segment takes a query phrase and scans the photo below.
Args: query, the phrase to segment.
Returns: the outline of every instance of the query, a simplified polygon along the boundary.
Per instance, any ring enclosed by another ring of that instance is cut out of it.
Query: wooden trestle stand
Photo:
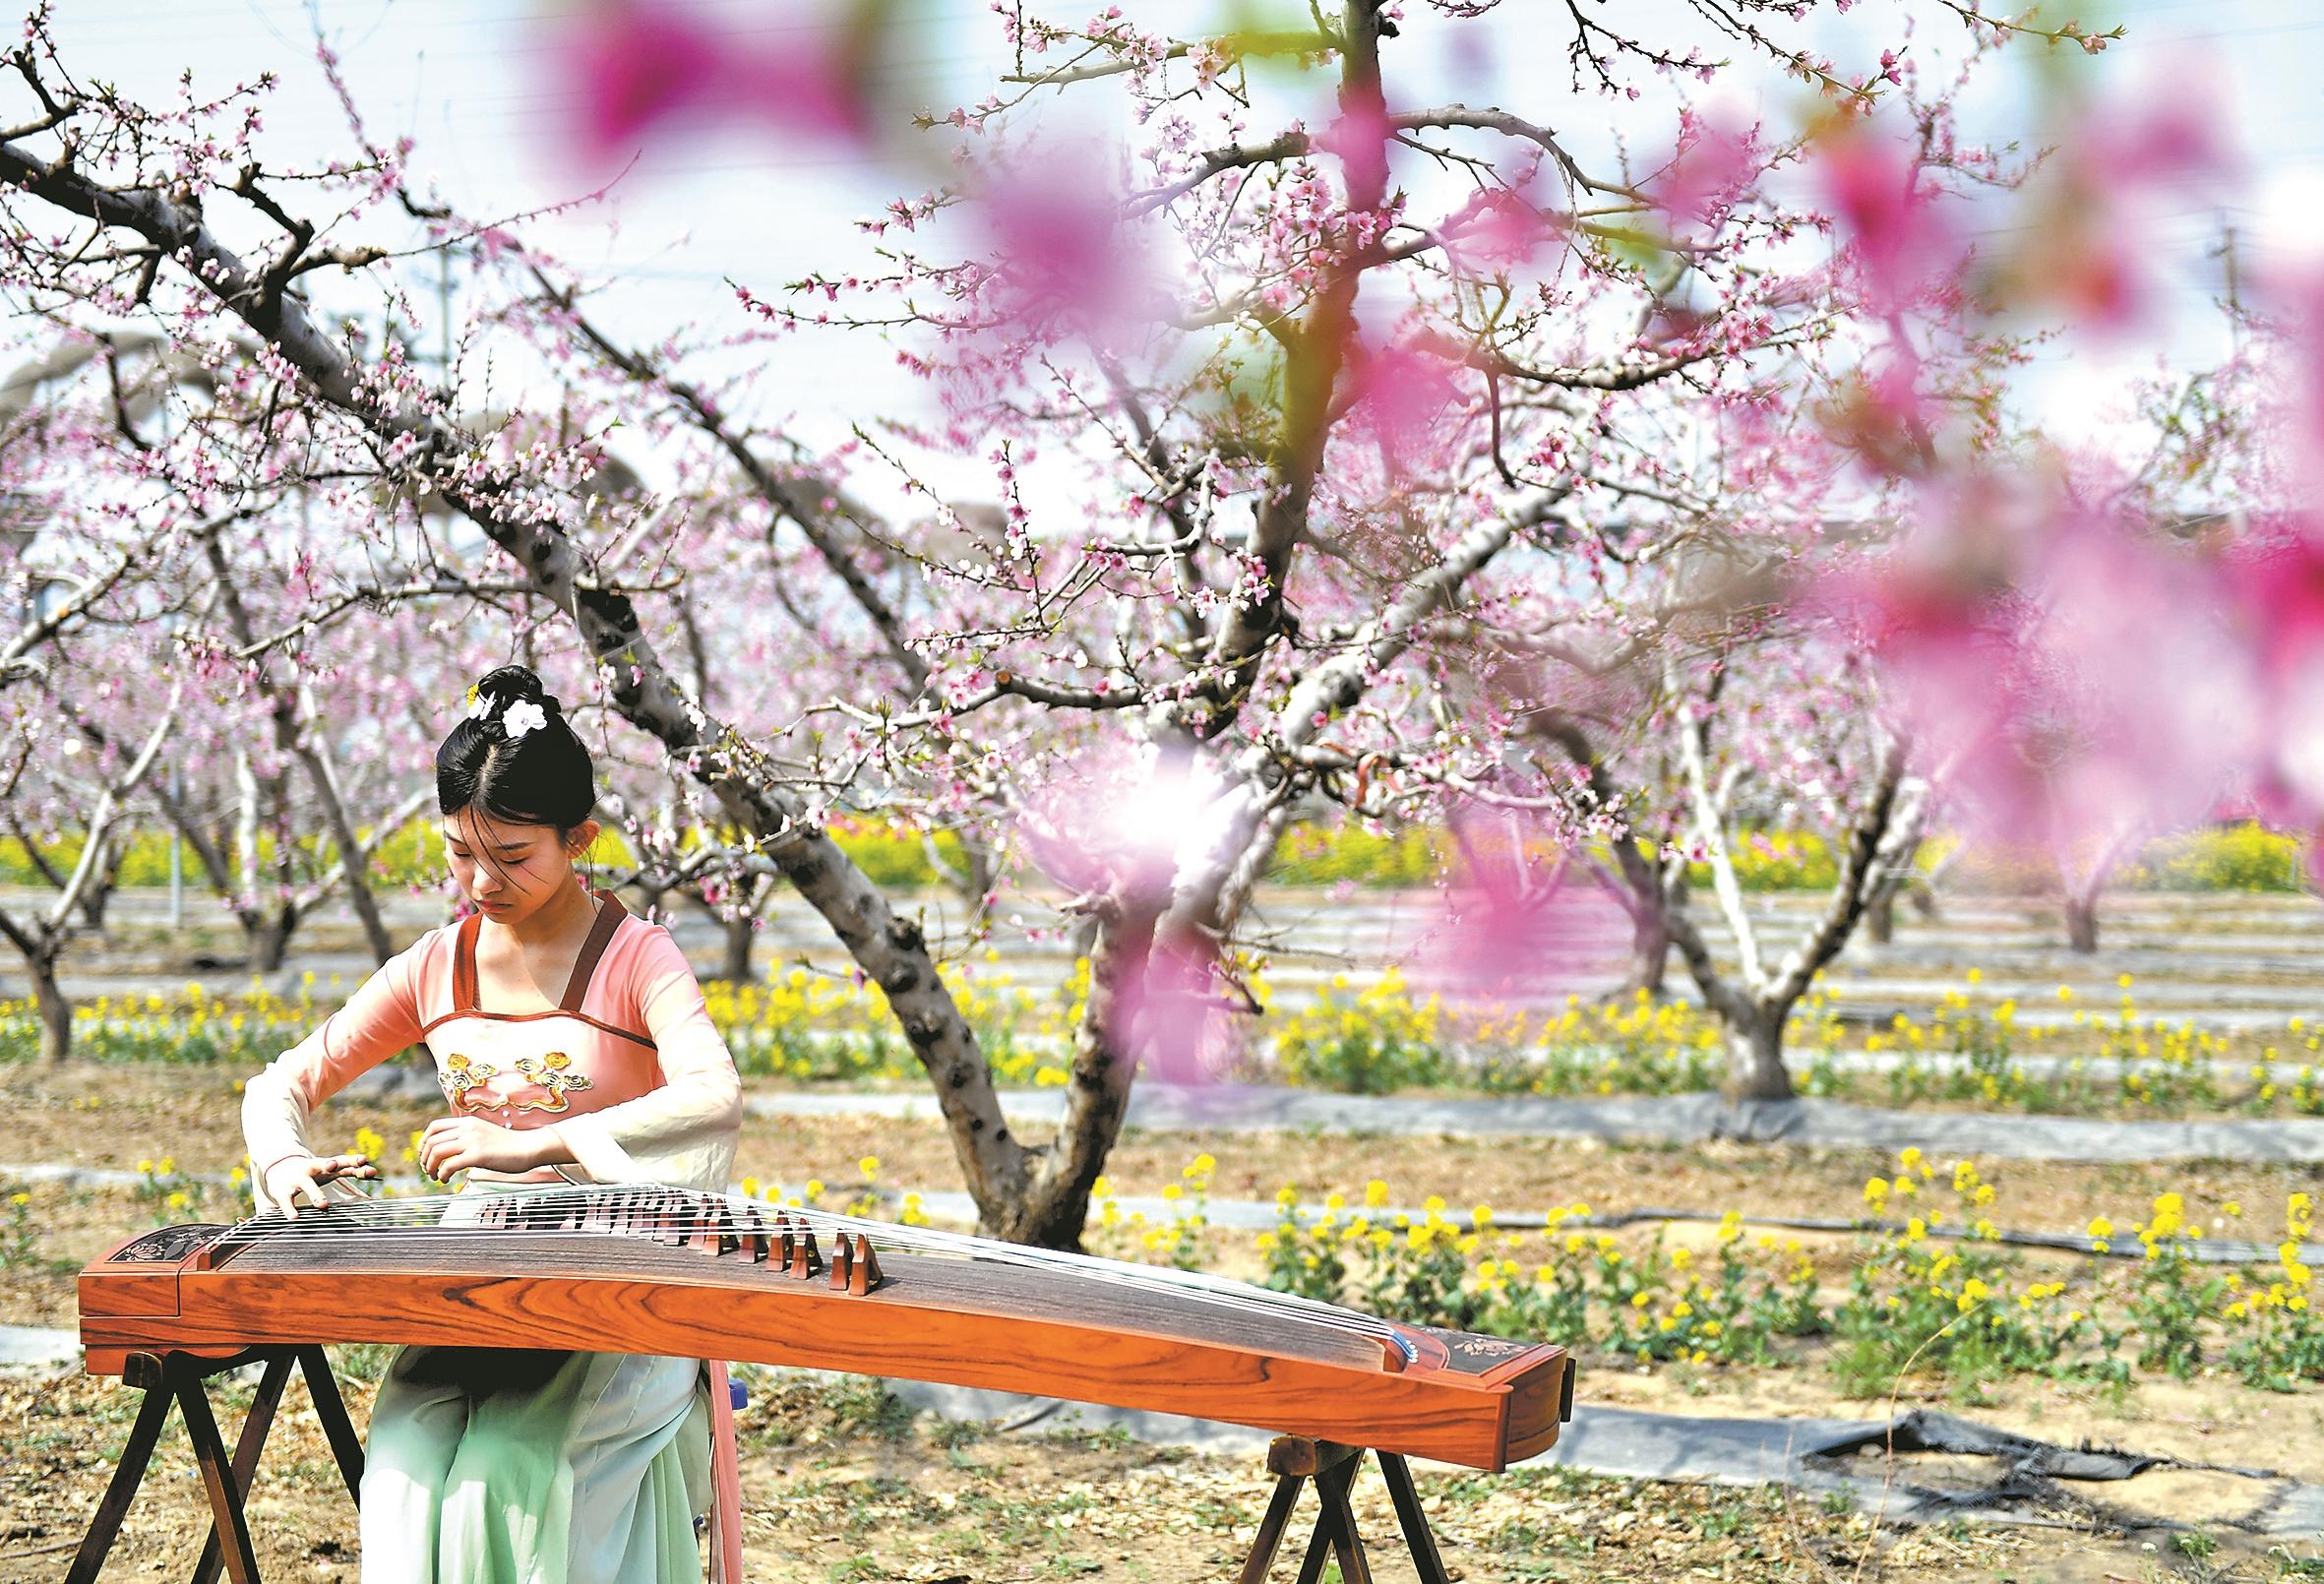
[[[114,1475],[66,1576],[67,1584],[94,1584],[146,1471],[173,1402],[180,1411],[213,1511],[213,1527],[193,1576],[195,1584],[214,1584],[221,1564],[232,1584],[257,1584],[258,1572],[244,1506],[261,1452],[293,1365],[301,1368],[317,1414],[351,1496],[359,1491],[364,1455],[324,1352],[320,1345],[252,1347],[221,1359],[179,1352],[128,1354],[121,1373],[125,1383],[144,1389],[145,1397]],[[255,1364],[264,1365],[261,1380],[230,1458],[227,1453],[206,1390],[208,1376]]]
[[[1277,1554],[1303,1483],[1314,1481],[1321,1506],[1300,1566],[1299,1584],[1317,1584],[1329,1554],[1337,1553],[1343,1584],[1372,1584],[1372,1577],[1348,1494],[1366,1448],[1283,1434],[1272,1441],[1266,1458],[1269,1471],[1278,1476],[1278,1483],[1240,1577],[1240,1584],[1263,1584]],[[1448,1578],[1422,1508],[1404,1456],[1383,1450],[1377,1455],[1420,1584],[1448,1584]]]
[[[179,1352],[128,1354],[121,1375],[146,1394],[112,1479],[66,1575],[66,1584],[94,1584],[145,1475],[173,1402],[180,1410],[213,1512],[213,1527],[193,1575],[194,1584],[214,1584],[221,1567],[232,1584],[258,1584],[258,1569],[244,1506],[264,1445],[294,1363],[303,1371],[315,1409],[351,1497],[358,1497],[364,1453],[321,1346],[255,1346],[221,1359]],[[1336,1553],[1344,1584],[1372,1584],[1372,1575],[1348,1494],[1367,1449],[1295,1435],[1280,1435],[1270,1444],[1266,1465],[1278,1482],[1240,1576],[1240,1584],[1263,1584],[1276,1557],[1303,1485],[1313,1481],[1321,1505],[1300,1565],[1299,1584],[1317,1584],[1328,1556]],[[1404,1456],[1382,1450],[1376,1455],[1420,1584],[1449,1584]],[[262,1377],[230,1457],[209,1401],[208,1376],[262,1364]]]

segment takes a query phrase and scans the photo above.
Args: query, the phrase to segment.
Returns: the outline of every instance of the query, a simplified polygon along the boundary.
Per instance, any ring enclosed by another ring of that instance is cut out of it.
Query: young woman
[[[740,1094],[734,1066],[688,963],[666,930],[631,916],[612,893],[588,891],[573,867],[598,834],[591,757],[531,670],[509,666],[482,678],[435,760],[443,831],[456,883],[477,911],[424,937],[373,974],[338,1012],[246,1085],[244,1124],[261,1208],[320,1215],[374,1166],[356,1155],[317,1156],[308,1141],[312,1111],[363,1070],[414,1044],[429,1048],[449,1111],[421,1135],[419,1165],[439,1182],[465,1172],[464,1192],[506,1191],[506,1184],[650,1182],[723,1192],[739,1137]],[[373,1410],[361,1497],[362,1575],[367,1584],[669,1584],[702,1576],[692,1517],[709,1504],[707,1421],[698,1361],[558,1352],[547,1335],[539,1353],[408,1347],[392,1362]]]

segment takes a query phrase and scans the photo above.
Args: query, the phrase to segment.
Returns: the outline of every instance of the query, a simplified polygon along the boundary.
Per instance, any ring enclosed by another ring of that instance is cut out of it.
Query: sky
[[[2136,337],[2044,357],[2019,383],[2025,405],[2065,430],[2101,422],[2131,373],[2215,360],[2227,342],[2219,310],[2229,227],[2243,274],[2324,258],[2324,21],[2308,0],[2095,0],[2070,14],[2094,30],[2118,19],[2130,32],[2100,59],[2071,65],[2110,92],[2193,94],[2216,106],[2244,164],[2232,186],[2165,205],[2150,235],[2169,293],[2163,322]],[[654,140],[604,200],[528,227],[567,262],[614,281],[600,313],[622,333],[645,340],[694,320],[739,325],[728,278],[769,291],[805,273],[868,261],[868,244],[852,223],[896,194],[929,186],[927,168],[904,168],[828,145],[778,141],[761,128],[678,128]],[[414,166],[470,213],[516,213],[581,196],[607,178],[572,157],[575,91],[557,72],[556,31],[571,10],[550,0],[312,0],[373,132],[415,138]],[[347,149],[343,118],[313,61],[310,11],[302,0],[59,0],[55,27],[66,61],[153,101],[169,98],[183,69],[207,91],[271,71],[277,75],[263,146],[288,161]],[[1653,96],[1624,120],[1598,98],[1571,94],[1550,0],[1506,0],[1486,24],[1488,47],[1455,49],[1476,28],[1451,29],[1422,0],[1406,0],[1406,35],[1392,45],[1402,102],[1498,102],[1552,124],[1585,158],[1611,159],[1617,132],[1667,148],[1671,114]],[[774,352],[778,389],[797,392],[795,422],[827,440],[861,417],[914,415],[927,398],[876,339],[836,333],[796,338]],[[1007,58],[986,0],[895,0],[900,41],[890,64],[898,99],[940,110],[982,95]],[[2031,75],[2015,67],[1990,76],[1969,105],[1972,131],[2030,134]],[[806,0],[679,0],[731,21],[774,50],[797,35]],[[1234,3],[1246,17],[1265,0],[1126,1],[1148,26],[1183,34],[1216,30]],[[1817,22],[1816,40],[1843,62],[1861,59],[1896,9],[1885,0],[1862,0],[1850,14]],[[1604,14],[1670,36],[1696,36],[1680,0],[1622,0]],[[1753,67],[1717,91],[1781,116],[1799,103],[1796,89]],[[1922,49],[1951,47],[1944,23],[1930,23]],[[1095,6],[1045,9],[1068,19]]]

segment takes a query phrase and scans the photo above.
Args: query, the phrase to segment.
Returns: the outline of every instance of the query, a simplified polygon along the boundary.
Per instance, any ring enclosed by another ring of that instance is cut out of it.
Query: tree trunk
[[[719,976],[731,983],[742,984],[753,978],[752,953],[757,934],[755,916],[747,914],[741,918],[723,919],[724,944]]]
[[[1090,953],[1089,987],[1073,1037],[1065,1120],[1004,1222],[986,1211],[979,1233],[1034,1246],[1078,1250],[1094,1183],[1121,1130],[1138,1062],[1140,1033],[1150,1042],[1157,988],[1156,928],[1162,900],[1108,893],[1088,915],[1098,926]]]
[[[1782,1041],[1789,1008],[1755,1006],[1747,1016],[1731,1016],[1728,1020],[1730,1070],[1726,1093],[1731,1100],[1788,1100],[1794,1098],[1793,1086],[1783,1058]]]
[[[1895,925],[1895,891],[1882,885],[1867,903],[1865,924],[1868,937],[1875,944],[1892,944]]]
[[[54,958],[28,954],[25,959],[41,1027],[40,1060],[46,1066],[60,1065],[69,1058],[72,1035],[72,1007],[57,983]]]
[[[246,914],[244,924],[251,968],[254,973],[265,974],[277,971],[285,960],[288,943],[294,933],[299,917],[296,907],[286,899],[272,919],[257,913]]]
[[[2096,893],[2086,895],[2067,895],[2064,905],[2064,918],[2069,948],[2076,953],[2094,953],[2099,945],[2099,925]]]
[[[1667,915],[1661,906],[1635,908],[1632,912],[1633,938],[1630,968],[1620,994],[1631,997],[1641,991],[1658,1002],[1665,995],[1668,959],[1672,944]]]
[[[365,850],[343,823],[343,818],[335,818],[334,822],[344,871],[343,880],[350,903],[362,926],[367,944],[377,963],[384,965],[397,953],[386,927],[374,893],[366,878],[368,861]]]

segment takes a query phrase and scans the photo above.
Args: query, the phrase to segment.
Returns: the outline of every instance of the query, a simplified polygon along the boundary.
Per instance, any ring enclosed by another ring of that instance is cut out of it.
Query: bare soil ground
[[[1271,1488],[1263,1471],[1238,1460],[1193,1456],[1102,1436],[1020,1437],[911,1416],[871,1382],[763,1381],[743,1417],[747,1575],[772,1584],[1061,1579],[1150,1581],[1228,1577],[1239,1567]],[[2158,1528],[2088,1528],[1883,1527],[1782,1490],[1615,1481],[1547,1470],[1490,1477],[1423,1470],[1419,1490],[1453,1578],[1467,1581],[1620,1580],[2050,1580],[2074,1584],[2155,1579],[2270,1580],[2324,1574],[2315,1547],[2272,1547],[2228,1529],[2193,1539]],[[56,1376],[0,1378],[0,1581],[59,1577],[124,1440],[137,1394],[110,1382]],[[353,1514],[300,1385],[291,1386],[250,1502],[262,1574],[273,1579],[353,1579],[357,1573]],[[187,1572],[206,1529],[200,1486],[173,1422],[106,1572],[112,1578]],[[1370,1477],[1358,1486],[1358,1523],[1383,1577],[1408,1576],[1385,1490]],[[346,1380],[359,1427],[369,1411],[369,1383]],[[228,1385],[218,1393],[229,1420],[248,1392]]]

